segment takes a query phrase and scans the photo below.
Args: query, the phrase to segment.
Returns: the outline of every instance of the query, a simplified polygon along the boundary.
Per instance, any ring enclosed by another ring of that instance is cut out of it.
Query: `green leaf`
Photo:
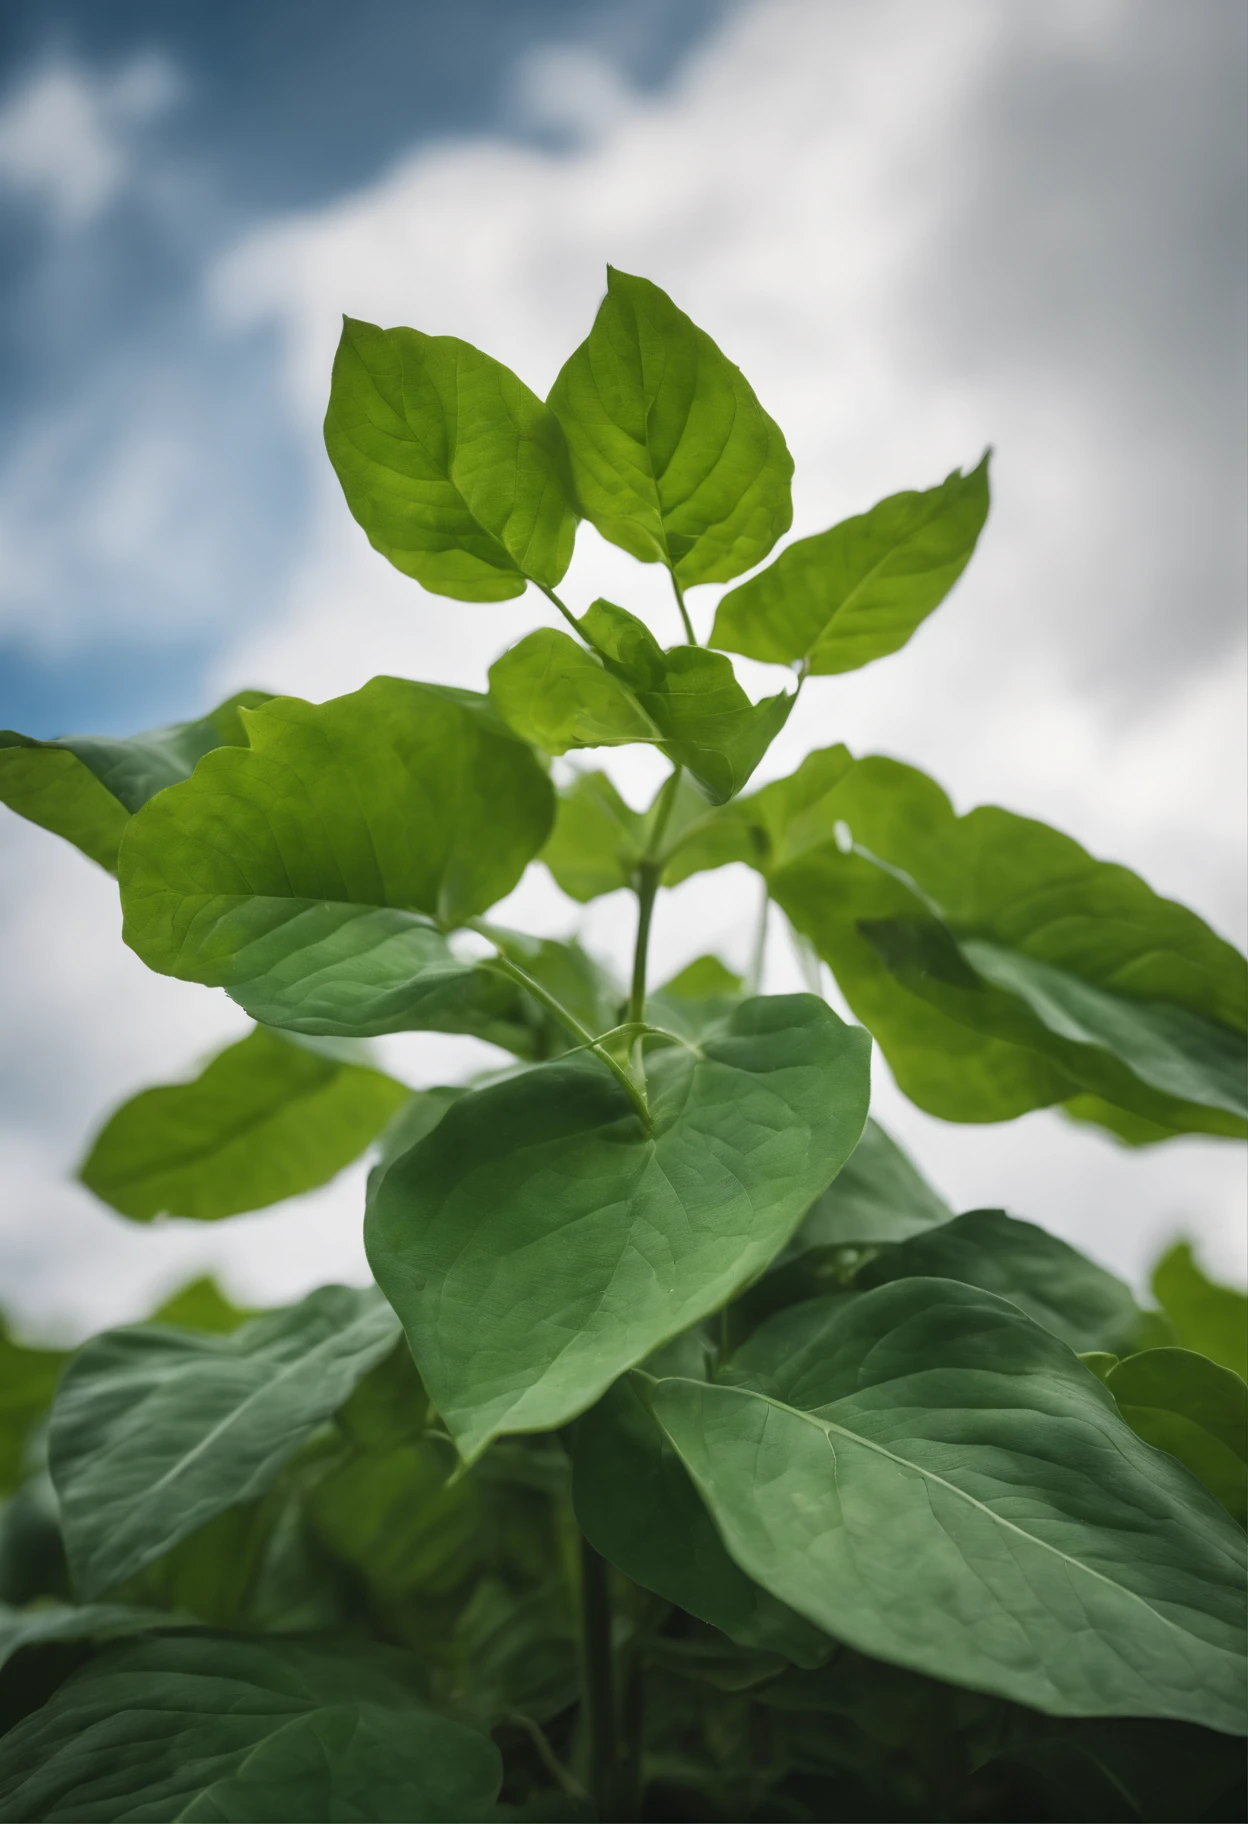
[[[578,1423],[575,1442],[573,1496],[578,1523],[593,1547],[630,1579],[722,1631],[742,1646],[781,1654],[802,1666],[816,1666],[826,1659],[832,1645],[821,1632],[750,1579],[729,1556],[693,1483],[650,1411],[646,1395],[649,1377],[639,1372],[621,1378]]]
[[[144,1632],[171,1625],[186,1626],[187,1617],[172,1618],[155,1610],[139,1609],[120,1604],[100,1604],[77,1607],[60,1604],[37,1604],[23,1609],[0,1603],[0,1668],[23,1648],[53,1643],[111,1639]]]
[[[158,1557],[225,1508],[259,1495],[320,1424],[342,1405],[361,1376],[395,1345],[397,1322],[374,1290],[323,1287],[292,1307],[258,1317],[227,1336],[145,1326],[105,1333],[86,1344],[67,1369],[52,1413],[49,1462],[61,1502],[65,1540],[76,1587],[84,1600],[92,1599]]]
[[[1087,1091],[1173,1130],[1244,1133],[1245,1118],[1232,1112],[1231,1054],[1247,1022],[1244,961],[1191,912],[1157,896],[1127,869],[1094,860],[1074,842],[1039,823],[987,806],[957,818],[940,788],[914,769],[878,757],[825,770],[813,755],[784,788],[769,787],[739,808],[752,822],[773,896],[831,966],[850,1005],[877,1038],[902,1089],[927,1111],[953,1120],[998,1120]]]
[[[560,793],[554,827],[540,856],[558,885],[570,897],[584,904],[599,896],[628,886],[645,849],[646,818],[627,805],[606,775],[598,771],[581,774]]]
[[[764,411],[741,373],[656,285],[608,267],[608,290],[589,336],[563,366],[548,401],[566,434],[578,507],[602,535],[642,561],[667,564],[680,585],[729,580],[762,560],[791,523],[791,459],[779,428]]]
[[[0,1494],[7,1494],[17,1487],[24,1472],[27,1441],[34,1427],[49,1409],[67,1356],[65,1352],[25,1346],[12,1339],[0,1321]]]
[[[148,1221],[161,1214],[211,1220],[261,1208],[324,1184],[368,1147],[411,1092],[381,1071],[327,1057],[261,1028],[216,1056],[193,1082],[147,1089],[118,1109],[101,1130],[79,1172],[81,1181],[112,1208],[135,1220]]]
[[[469,1462],[498,1434],[554,1428],[587,1408],[620,1373],[718,1306],[768,1262],[857,1142],[867,1112],[869,1045],[812,996],[748,1000],[697,1050],[680,1045],[650,1051],[646,1066],[653,1131],[647,1134],[624,1091],[595,1059],[545,1065],[460,1099],[427,1138],[372,1180],[364,1233],[372,1270],[401,1317],[433,1404]]]
[[[245,691],[229,699],[199,720],[158,729],[128,738],[69,736],[43,742],[8,730],[0,730],[0,799],[22,816],[69,841],[108,871],[116,871],[118,847],[129,817],[161,789],[189,777],[200,757],[218,746],[247,746],[247,735],[238,710],[257,707],[269,700],[267,692]]]
[[[859,1272],[854,1283],[864,1289],[914,1277],[955,1280],[1009,1300],[1077,1352],[1106,1351],[1117,1354],[1131,1347],[1145,1318],[1126,1283],[1039,1226],[1010,1217],[1004,1211],[982,1210],[964,1214],[882,1253]]]
[[[235,1637],[197,1633],[155,1637],[114,1647],[74,1674],[42,1708],[0,1742],[0,1818],[17,1820],[171,1818],[194,1820],[248,1819],[253,1824],[323,1818],[420,1821],[479,1820],[489,1814],[502,1775],[497,1752],[486,1736],[426,1707],[420,1668],[410,1656],[388,1648],[349,1643]]]
[[[571,749],[656,741],[660,732],[627,686],[605,669],[600,661],[568,635],[554,629],[540,628],[526,636],[491,666],[489,673],[490,692],[506,722],[521,738],[555,756]]]
[[[529,579],[549,588],[559,583],[571,558],[576,527],[563,435],[552,412],[504,365],[456,337],[432,337],[410,328],[385,329],[346,317],[332,376],[324,440],[349,508],[376,550],[428,590],[464,601],[499,601],[522,594]]]
[[[1104,1378],[1127,1422],[1139,1436],[1182,1462],[1242,1524],[1248,1516],[1248,1387],[1240,1376],[1195,1352],[1179,1348],[1154,1348],[1132,1356],[1111,1367]]]
[[[837,1177],[812,1207],[794,1241],[794,1248],[866,1246],[905,1242],[951,1220],[954,1211],[925,1180],[904,1151],[872,1118],[868,1120],[859,1144]]]
[[[764,1324],[732,1362],[733,1385],[663,1379],[652,1390],[652,1408],[703,1497],[731,1555],[750,1577],[858,1651],[1057,1714],[1158,1715],[1241,1732],[1245,1722],[1244,1534],[1187,1471],[1140,1441],[1119,1416],[1112,1397],[1064,1345],[1005,1300],[949,1281],[915,1279],[884,1286],[860,1297],[797,1306]]]
[[[1203,1273],[1193,1254],[1190,1242],[1177,1242],[1154,1266],[1151,1290],[1169,1320],[1179,1345],[1204,1355],[1243,1378],[1248,1370],[1248,1296],[1241,1290],[1216,1284]]]
[[[224,988],[263,1023],[310,1033],[356,1036],[411,1029],[504,1033],[515,990],[481,965],[457,961],[436,921],[458,921],[483,910],[510,891],[550,830],[554,795],[535,757],[503,725],[486,698],[459,690],[378,677],[358,691],[317,707],[289,697],[245,715],[252,746],[208,755],[191,779],[149,803],[128,828],[119,868],[127,941],[154,970]]]
[[[728,1017],[744,998],[742,978],[727,968],[718,957],[707,955],[696,959],[650,996],[647,1005],[647,1017],[654,1025],[697,1044],[707,1032]]]
[[[1081,1824],[1114,1824],[1172,1824],[1176,1818],[1217,1819],[1236,1817],[1236,1783],[1242,1792],[1243,1744],[1190,1724],[1160,1723],[1153,1719],[1083,1721],[1060,1729],[1029,1727],[1027,1739],[984,1764],[985,1775],[1016,1767],[1026,1771],[1029,1816]]]
[[[153,1313],[150,1322],[217,1334],[230,1334],[243,1323],[260,1314],[257,1310],[235,1306],[212,1277],[201,1277],[186,1284],[164,1301]]]
[[[973,552],[989,510],[988,453],[968,476],[955,469],[942,485],[920,493],[909,491],[890,496],[865,513],[789,546],[767,569],[723,597],[717,611],[710,644],[760,660],[786,664],[805,661],[814,675],[848,672],[900,649],[955,585]]]

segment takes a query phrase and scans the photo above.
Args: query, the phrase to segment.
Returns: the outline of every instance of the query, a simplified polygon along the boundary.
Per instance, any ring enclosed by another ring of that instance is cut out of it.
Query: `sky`
[[[532,598],[483,608],[430,597],[374,555],[342,504],[319,435],[341,313],[466,337],[511,365],[540,394],[591,323],[609,261],[662,284],[744,369],[796,456],[794,537],[994,452],[994,512],[966,578],[900,656],[809,688],[759,778],[836,739],[922,765],[966,808],[991,801],[1052,822],[1194,908],[1242,947],[1245,923],[1245,10],[1234,0],[357,0],[349,14],[320,0],[9,3],[0,33],[0,719],[29,733],[122,732],[191,715],[245,684],[326,699],[382,671],[480,687],[492,658],[546,615]],[[128,1225],[71,1182],[88,1134],[120,1099],[153,1081],[176,1080],[247,1024],[221,995],[151,975],[119,943],[115,884],[66,846],[8,815],[0,825],[0,992],[7,1028],[0,1068],[0,1300],[29,1330],[70,1335],[132,1315],[204,1265],[245,1299],[293,1297],[324,1277],[361,1278],[359,1167],[313,1197],[223,1225]],[[1044,1111],[991,1129],[939,1124],[905,1104],[877,1058],[873,1106],[957,1207],[1004,1206],[1065,1236],[1141,1285],[1159,1248],[1186,1232],[1223,1275],[1244,1275],[1244,1149],[1198,1138],[1135,1154]],[[654,937],[659,974],[709,947],[745,960],[758,888],[734,870],[693,880],[668,898]],[[674,610],[658,579],[582,527],[564,597],[625,600],[674,641]],[[512,924],[569,933],[618,956],[631,934],[623,895],[576,909],[534,868],[502,911]],[[414,1083],[439,1081],[497,1058],[475,1042],[409,1034],[381,1043],[383,1060]],[[657,780],[653,755],[628,752],[608,764],[637,802]],[[766,987],[799,985],[783,929],[772,928]],[[718,589],[698,589],[690,607],[705,635]],[[775,689],[774,671],[741,662],[751,687]]]

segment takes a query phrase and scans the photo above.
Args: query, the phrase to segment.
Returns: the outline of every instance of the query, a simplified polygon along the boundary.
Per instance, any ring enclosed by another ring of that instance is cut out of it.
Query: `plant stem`
[[[629,1022],[640,1024],[644,1021],[648,945],[654,905],[659,883],[659,867],[654,861],[643,861],[637,869],[636,886],[638,901],[638,921],[628,1015]],[[640,1037],[635,1043],[640,1044]]]
[[[745,983],[747,994],[756,995],[760,992],[763,976],[770,896],[768,883],[764,877],[762,884],[762,898],[756,927],[754,943]]]
[[[605,1562],[582,1536],[580,1546],[583,1679],[583,1690],[588,1737],[589,1789],[601,1821],[617,1818],[618,1757],[616,1727],[610,1602]]]
[[[544,585],[538,584],[541,591],[554,605],[569,624],[581,640],[587,641],[587,636],[578,620],[561,600],[554,590]]]
[[[674,569],[669,567],[669,573],[677,603],[684,627],[686,636],[686,643],[695,646],[698,642],[686,606],[682,589],[676,577]]]

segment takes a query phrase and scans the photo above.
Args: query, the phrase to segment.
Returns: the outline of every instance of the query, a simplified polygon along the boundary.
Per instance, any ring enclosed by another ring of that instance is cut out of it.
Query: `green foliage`
[[[85,1186],[127,1218],[225,1220],[310,1190],[375,1146],[363,1227],[376,1286],[320,1288],[285,1310],[245,1311],[204,1278],[72,1353],[0,1337],[0,1818],[397,1819],[1212,1819],[1243,1815],[1248,1296],[1209,1280],[1183,1241],[1157,1262],[1149,1311],[1117,1277],[1041,1227],[992,1209],[957,1214],[867,1110],[873,1039],[903,1091],[931,1115],[974,1124],[1052,1106],[1129,1146],[1247,1133],[1245,962],[1194,915],[1050,828],[990,806],[957,817],[942,789],[915,768],[830,747],[744,795],[801,690],[898,650],[955,585],[988,513],[987,463],[795,542],[718,603],[712,646],[698,645],[683,590],[760,566],[790,524],[790,456],[739,370],[655,285],[614,271],[598,318],[543,405],[509,370],[461,341],[348,321],[335,363],[325,438],[350,509],[378,550],[431,591],[473,602],[518,598],[533,581],[569,628],[521,627],[479,692],[385,677],[322,705],[245,692],[199,722],[118,741],[0,736],[0,798],[118,872],[127,941],[152,969],[226,992],[260,1023],[184,1082],[145,1090],[107,1119],[80,1171]],[[747,978],[705,954],[653,988],[648,946],[664,888],[733,863],[753,868],[766,888]],[[670,570],[685,645],[601,598],[575,613],[557,597],[580,514],[629,553]],[[637,939],[628,960],[486,918],[539,859],[570,901],[632,895]],[[414,1088],[375,1068],[361,1038],[409,1030],[470,1034],[512,1054],[465,1081]],[[829,963],[856,1027],[817,996],[761,992],[769,901],[789,918],[809,982]],[[634,809],[607,775],[548,758],[635,743],[671,763],[649,805]],[[728,652],[794,668],[794,688],[752,703]]]

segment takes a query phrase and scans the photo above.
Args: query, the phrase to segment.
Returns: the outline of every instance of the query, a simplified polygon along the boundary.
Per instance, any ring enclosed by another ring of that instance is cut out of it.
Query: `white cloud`
[[[98,74],[61,57],[37,67],[0,109],[0,187],[42,205],[56,228],[77,230],[95,220],[115,200],[137,168],[137,131],[167,111],[182,91],[176,71],[164,56],[150,51],[134,57],[112,74]]]
[[[1150,391],[1169,341],[1140,341],[1138,272],[1100,273],[1105,311],[1091,329],[1057,297],[1042,339],[1024,315],[979,321],[991,258],[966,230],[967,197],[992,162],[1015,158],[1008,102],[1021,76],[1055,59],[1096,97],[1164,7],[1054,6],[1050,0],[755,1],[699,53],[670,94],[621,104],[590,144],[560,154],[480,140],[421,152],[360,193],[253,232],[216,273],[210,297],[220,323],[277,326],[292,420],[315,449],[341,312],[463,336],[493,351],[542,392],[593,317],[606,260],[656,278],[738,360],[786,431],[798,463],[796,534],[815,530],[897,488],[927,485],[996,444],[996,506],[980,553],[950,601],[901,655],[848,678],[812,682],[767,771],[787,770],[808,748],[842,738],[928,767],[962,807],[991,799],[1055,822],[1240,936],[1244,924],[1243,653],[1205,615],[1220,571],[1183,593],[1175,584],[1212,550],[1234,553],[1233,527],[1203,512],[1221,459],[1169,391]],[[1196,1140],[1135,1156],[1044,1113],[993,1130],[942,1126],[903,1104],[881,1071],[879,1106],[957,1203],[1010,1205],[1139,1277],[1155,1248],[1180,1225],[1198,1234],[1223,1272],[1242,1271],[1243,1161],[1236,1149]],[[542,616],[536,601],[477,608],[428,597],[370,552],[323,464],[321,493],[281,613],[221,659],[220,688],[255,682],[325,698],[386,670],[477,686],[495,653]],[[50,1187],[83,1126],[132,1085],[177,1072],[222,1016],[220,1004],[112,961],[116,926],[69,887],[87,865],[69,856],[16,949],[29,973],[21,1031],[95,1034],[51,1137],[23,1179],[52,1236],[85,1237],[89,1218]],[[355,1181],[322,1200],[346,1229],[301,1228],[294,1210],[215,1230],[210,1242],[258,1287],[338,1270],[343,1233],[359,1234]],[[744,960],[757,889],[729,873],[688,882],[663,910],[656,935],[656,973],[715,943]],[[1096,147],[1062,191],[1017,200],[1045,230],[1042,259],[1076,292],[1085,254],[1123,202]],[[638,607],[676,638],[675,615],[660,582],[583,528],[566,592],[577,603],[600,591]],[[529,928],[573,928],[618,953],[628,937],[629,907],[613,898],[579,914],[534,870],[504,912]],[[108,1239],[99,1216],[92,1259],[102,1315],[137,1297],[138,1253]],[[468,1054],[424,1037],[386,1047],[426,1082],[450,1071]],[[66,1006],[45,974],[66,946],[91,960],[88,997]],[[651,756],[612,762],[635,795],[654,776]],[[797,985],[781,932],[770,945],[771,986]],[[33,847],[22,849],[30,889],[52,875]],[[1053,223],[1072,225],[1078,258],[1068,271]],[[1041,147],[1021,169],[1041,189],[1051,168]],[[1145,220],[1165,264],[1171,220]],[[693,612],[708,626],[712,591],[696,591]],[[1111,331],[1119,364],[1101,359]]]

